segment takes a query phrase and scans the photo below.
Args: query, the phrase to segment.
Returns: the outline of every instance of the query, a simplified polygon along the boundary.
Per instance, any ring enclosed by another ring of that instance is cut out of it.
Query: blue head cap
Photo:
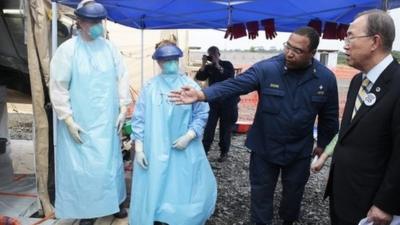
[[[158,48],[156,50],[152,56],[153,59],[156,60],[173,60],[183,56],[183,54],[181,50],[175,45],[171,44],[167,44],[169,45],[165,45]]]
[[[105,8],[102,4],[98,3],[93,0],[84,0],[79,3],[75,11],[74,12],[77,17],[90,20],[101,20],[106,18],[107,16],[107,12]]]

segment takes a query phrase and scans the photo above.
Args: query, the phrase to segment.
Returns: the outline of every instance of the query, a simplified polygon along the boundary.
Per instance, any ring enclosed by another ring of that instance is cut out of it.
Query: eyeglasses
[[[354,39],[361,38],[370,37],[375,35],[362,35],[360,36],[355,36],[349,37],[345,37],[344,40],[345,45],[349,45]]]
[[[305,51],[305,50],[300,49],[290,45],[288,42],[284,42],[283,45],[285,51],[289,51],[289,50],[293,52],[298,55],[300,55],[306,52]]]

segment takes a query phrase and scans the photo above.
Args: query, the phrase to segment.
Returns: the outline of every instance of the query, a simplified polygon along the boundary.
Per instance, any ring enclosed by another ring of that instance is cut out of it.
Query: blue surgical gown
[[[53,105],[59,117],[65,112],[71,111],[74,120],[85,131],[80,134],[84,144],[77,144],[72,138],[63,119],[57,121],[57,144],[55,158],[55,178],[56,186],[55,212],[57,218],[94,218],[112,214],[119,211],[119,204],[123,202],[126,197],[126,193],[122,157],[120,147],[120,142],[115,125],[119,113],[118,78],[120,73],[116,65],[120,65],[120,59],[115,49],[107,40],[100,38],[86,43],[78,36],[63,43],[57,50],[51,62],[51,84],[57,83],[67,87],[69,100],[61,104],[59,94],[55,88],[50,89]]]
[[[212,214],[215,207],[217,192],[216,181],[203,148],[201,138],[208,115],[209,108],[207,103],[201,102],[190,105],[176,105],[168,101],[168,95],[171,90],[176,90],[183,86],[188,84],[199,89],[198,85],[186,76],[178,74],[170,75],[161,74],[152,79],[143,89],[136,104],[135,111],[132,121],[133,134],[132,139],[143,141],[144,151],[149,163],[147,171],[135,163],[133,177],[130,213],[130,225],[153,225],[154,220],[174,225],[203,225]],[[188,131],[188,129],[193,129],[196,134],[196,138],[192,140],[185,150],[179,150],[172,147],[173,142]]]

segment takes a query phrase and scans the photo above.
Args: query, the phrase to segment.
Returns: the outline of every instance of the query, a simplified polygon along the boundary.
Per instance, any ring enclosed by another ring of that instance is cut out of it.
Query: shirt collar
[[[366,75],[364,74],[363,73],[363,77],[366,76],[371,83],[375,83],[377,79],[378,79],[380,75],[387,67],[393,60],[393,58],[391,54],[389,54],[380,62],[371,69]]]

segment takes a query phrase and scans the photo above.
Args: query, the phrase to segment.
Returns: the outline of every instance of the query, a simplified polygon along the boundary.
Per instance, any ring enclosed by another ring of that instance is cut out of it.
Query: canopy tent
[[[97,2],[104,4],[108,11],[109,19],[117,23],[139,29],[175,29],[194,28],[225,29],[231,24],[255,21],[271,18],[275,19],[275,26],[277,31],[286,32],[290,32],[301,26],[307,25],[310,20],[314,19],[318,19],[324,22],[332,22],[348,24],[358,12],[374,8],[389,9],[400,7],[400,0],[322,0],[318,1],[312,0],[206,0],[151,0],[147,1],[123,0],[97,0]],[[59,3],[73,7],[75,7],[80,0],[58,0]]]
[[[117,23],[142,30],[141,37],[141,47],[144,41],[143,29],[216,29],[223,30],[234,24],[241,25],[239,31],[239,36],[236,31],[232,32],[227,31],[226,36],[230,36],[235,38],[246,36],[245,23],[255,21],[259,22],[266,19],[274,19],[274,31],[286,32],[290,32],[299,27],[307,25],[312,20],[317,20],[321,21],[320,29],[324,31],[324,23],[333,22],[333,32],[330,28],[330,35],[322,38],[337,39],[343,39],[346,33],[347,27],[343,30],[338,25],[347,24],[351,22],[357,13],[370,9],[378,8],[386,10],[400,7],[400,0],[322,0],[318,1],[312,0],[197,0],[151,0],[147,1],[129,0],[96,0],[107,8],[108,14],[108,19]],[[51,1],[75,8],[81,0],[53,0]],[[143,86],[143,48],[142,46],[141,56],[141,83]],[[248,25],[246,30],[250,31]],[[259,23],[259,28],[263,23]]]

